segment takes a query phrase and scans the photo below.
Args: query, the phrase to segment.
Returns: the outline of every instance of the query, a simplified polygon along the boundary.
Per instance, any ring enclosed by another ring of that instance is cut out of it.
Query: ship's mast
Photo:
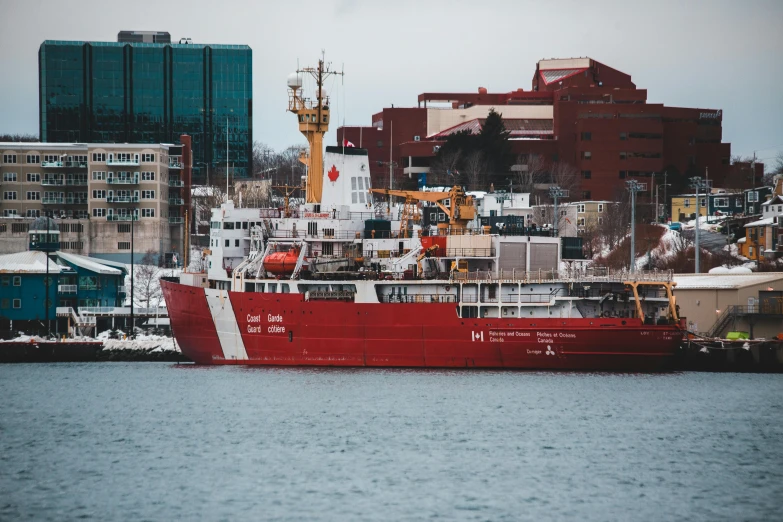
[[[307,139],[309,146],[309,151],[303,151],[300,155],[299,161],[306,166],[306,203],[321,203],[322,191],[323,163],[323,138],[329,127],[329,99],[323,89],[323,83],[331,75],[344,75],[343,71],[337,72],[329,70],[329,64],[324,63],[323,54],[316,68],[308,67],[300,69],[288,77],[289,97],[289,105],[288,110],[298,116],[299,130]],[[301,74],[307,73],[315,79],[317,88],[315,101],[304,97],[300,91],[302,84]]]

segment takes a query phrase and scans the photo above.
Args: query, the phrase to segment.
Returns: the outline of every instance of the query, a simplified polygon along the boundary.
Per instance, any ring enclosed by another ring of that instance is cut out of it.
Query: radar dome
[[[289,88],[294,89],[298,89],[302,87],[302,76],[298,73],[294,72],[289,75],[287,79],[287,84]]]

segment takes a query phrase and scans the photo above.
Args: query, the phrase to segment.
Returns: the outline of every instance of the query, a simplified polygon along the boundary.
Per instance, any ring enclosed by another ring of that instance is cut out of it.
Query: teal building
[[[206,173],[204,162],[214,169],[232,165],[231,175],[238,178],[247,177],[252,171],[252,50],[246,45],[213,45],[195,44],[183,39],[181,43],[44,41],[39,50],[39,75],[40,139],[45,142],[82,143],[177,143],[181,134],[192,136],[194,181],[203,181]]]
[[[68,318],[77,316],[87,308],[103,307],[108,308],[121,307],[126,298],[125,278],[128,273],[127,265],[59,251],[59,230],[54,221],[48,218],[37,218],[29,228],[29,251],[0,255],[0,332],[8,336],[18,331],[44,333],[49,325],[50,331],[64,333],[67,329]]]

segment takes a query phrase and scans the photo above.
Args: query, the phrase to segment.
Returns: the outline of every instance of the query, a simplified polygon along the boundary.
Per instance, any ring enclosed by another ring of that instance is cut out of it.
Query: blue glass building
[[[194,179],[203,180],[205,173],[203,162],[223,172],[226,166],[226,144],[228,140],[228,159],[232,177],[247,177],[252,171],[252,51],[247,45],[204,45],[188,43],[174,44],[167,43],[52,41],[47,40],[39,48],[39,76],[40,136],[43,142],[86,143],[177,143],[181,134],[192,136]]]

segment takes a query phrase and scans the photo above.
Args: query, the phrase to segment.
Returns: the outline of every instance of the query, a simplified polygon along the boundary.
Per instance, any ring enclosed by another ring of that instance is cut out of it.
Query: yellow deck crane
[[[462,187],[454,185],[449,192],[433,192],[379,189],[370,189],[370,192],[405,198],[406,205],[414,201],[425,201],[435,203],[449,218],[449,223],[438,223],[439,235],[446,235],[449,228],[452,234],[463,234],[469,222],[474,219],[476,214],[472,196],[466,195]],[[405,214],[401,223],[401,233],[407,234],[407,218]],[[449,201],[448,205],[443,203]]]

